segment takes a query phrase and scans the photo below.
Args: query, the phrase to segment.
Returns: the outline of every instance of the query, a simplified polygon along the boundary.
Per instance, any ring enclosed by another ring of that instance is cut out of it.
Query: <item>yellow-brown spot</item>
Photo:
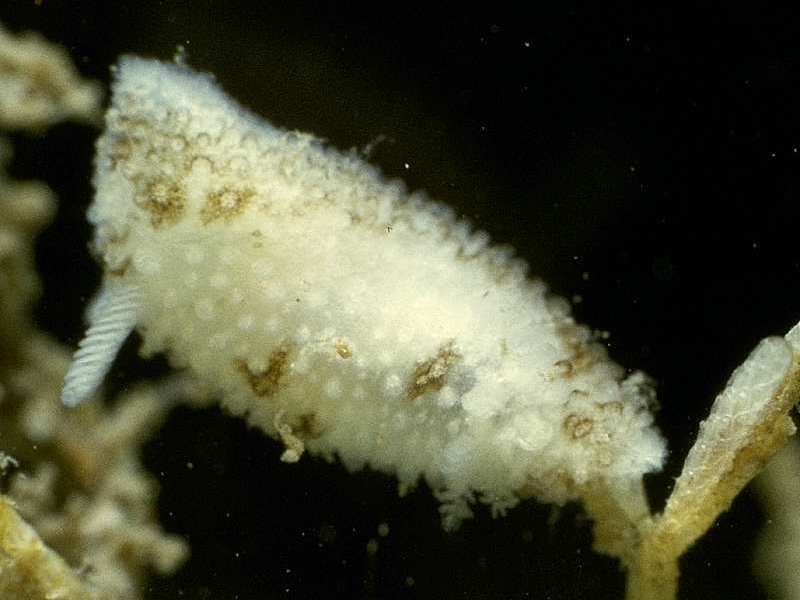
[[[111,145],[109,154],[112,170],[121,162],[123,162],[129,159],[133,153],[134,144],[128,136],[117,138]]]
[[[109,275],[113,276],[117,276],[121,277],[125,275],[129,269],[132,262],[129,256],[123,262],[120,266],[114,268],[107,271]]]
[[[594,426],[594,422],[591,418],[575,414],[569,414],[566,418],[563,425],[566,432],[572,440],[578,440],[590,434]]]
[[[254,371],[248,366],[247,362],[241,359],[237,359],[234,363],[235,368],[245,376],[248,384],[254,393],[260,397],[271,397],[278,391],[281,381],[288,367],[289,361],[289,349],[285,347],[281,347],[273,352],[269,358],[266,368],[258,371]]]
[[[149,181],[144,187],[144,191],[136,196],[136,205],[149,212],[151,224],[155,228],[165,225],[171,225],[177,223],[181,218],[185,210],[186,200],[182,187],[176,181],[165,178],[160,178]]]
[[[308,413],[300,416],[298,425],[295,429],[296,434],[304,439],[316,439],[320,437],[321,433],[321,427],[317,415],[314,413]]]
[[[576,494],[578,488],[575,482],[569,474],[561,468],[548,474],[547,478],[537,479],[529,477],[517,492],[521,498],[547,498],[552,492],[548,483],[548,479],[562,486],[572,495]]]
[[[571,324],[560,328],[559,333],[564,341],[567,348],[572,354],[568,359],[557,361],[554,365],[558,371],[559,375],[568,380],[583,372],[589,371],[595,364],[604,360],[606,353],[605,348],[591,339],[591,333],[584,327]]]
[[[607,415],[613,415],[618,416],[622,414],[624,407],[622,401],[612,401],[604,403],[597,403],[595,404],[601,411]]]
[[[337,353],[341,358],[345,359],[349,359],[352,355],[352,350],[342,339],[337,339],[335,343],[335,349]]]
[[[558,374],[565,379],[570,379],[574,374],[574,365],[570,360],[564,359],[555,362],[554,365],[557,369]]]
[[[425,393],[439,391],[445,384],[448,371],[462,356],[455,351],[452,340],[441,348],[435,357],[418,363],[411,380],[408,392],[408,399],[413,401]]]
[[[243,212],[250,203],[255,195],[255,191],[248,189],[241,190],[226,188],[209,194],[201,211],[201,219],[204,225],[222,218],[227,222],[239,215]]]

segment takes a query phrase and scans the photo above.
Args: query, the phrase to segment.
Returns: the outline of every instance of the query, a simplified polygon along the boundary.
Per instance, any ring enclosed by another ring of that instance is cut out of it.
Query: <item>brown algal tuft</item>
[[[448,372],[451,368],[462,356],[455,351],[453,342],[451,341],[442,346],[435,357],[419,362],[412,376],[408,391],[408,399],[413,401],[425,393],[438,391],[444,386]]]

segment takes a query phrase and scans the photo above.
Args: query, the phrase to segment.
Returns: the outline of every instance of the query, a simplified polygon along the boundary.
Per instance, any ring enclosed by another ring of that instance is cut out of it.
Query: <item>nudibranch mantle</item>
[[[545,284],[527,278],[525,265],[439,204],[388,180],[354,153],[337,152],[311,135],[278,129],[241,108],[208,76],[178,65],[125,56],[116,68],[105,131],[97,142],[94,201],[88,213],[95,230],[93,245],[104,267],[104,284],[88,314],[89,330],[67,375],[63,400],[74,406],[96,390],[123,340],[134,328],[142,335],[144,355],[161,352],[220,395],[223,406],[285,444],[284,461],[296,461],[303,452],[338,458],[351,471],[367,466],[396,475],[403,489],[424,478],[441,499],[445,525],[456,525],[477,496],[499,513],[525,496],[556,504],[580,497],[583,487],[599,481],[624,488],[662,465],[666,451],[649,409],[652,391],[642,373],[625,374],[592,339],[591,331],[573,322],[566,302],[547,293]]]

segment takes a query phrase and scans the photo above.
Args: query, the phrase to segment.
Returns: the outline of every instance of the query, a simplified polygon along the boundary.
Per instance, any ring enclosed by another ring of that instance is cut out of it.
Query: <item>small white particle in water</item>
[[[373,556],[378,552],[379,547],[379,543],[376,539],[372,538],[367,543],[366,547],[366,551],[368,555]]]

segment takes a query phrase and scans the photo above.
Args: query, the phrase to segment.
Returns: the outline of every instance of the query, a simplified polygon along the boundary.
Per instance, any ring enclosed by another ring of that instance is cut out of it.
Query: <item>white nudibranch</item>
[[[527,278],[524,266],[444,207],[389,181],[355,154],[338,152],[310,135],[280,130],[242,109],[208,77],[182,66],[126,57],[117,66],[105,131],[97,143],[94,202],[88,216],[95,229],[94,245],[104,265],[104,285],[89,315],[89,330],[67,377],[62,400],[72,406],[92,395],[127,334],[135,328],[143,339],[143,354],[162,352],[218,394],[224,406],[285,444],[284,461],[296,461],[303,452],[338,458],[351,471],[367,466],[396,475],[403,489],[424,478],[442,501],[445,525],[456,525],[476,497],[500,513],[526,496],[557,503],[579,498],[587,486],[599,483],[618,488],[639,484],[643,474],[660,468],[666,451],[648,408],[652,393],[644,374],[626,375],[592,339],[591,331],[573,322],[566,302],[548,294],[544,284]]]

